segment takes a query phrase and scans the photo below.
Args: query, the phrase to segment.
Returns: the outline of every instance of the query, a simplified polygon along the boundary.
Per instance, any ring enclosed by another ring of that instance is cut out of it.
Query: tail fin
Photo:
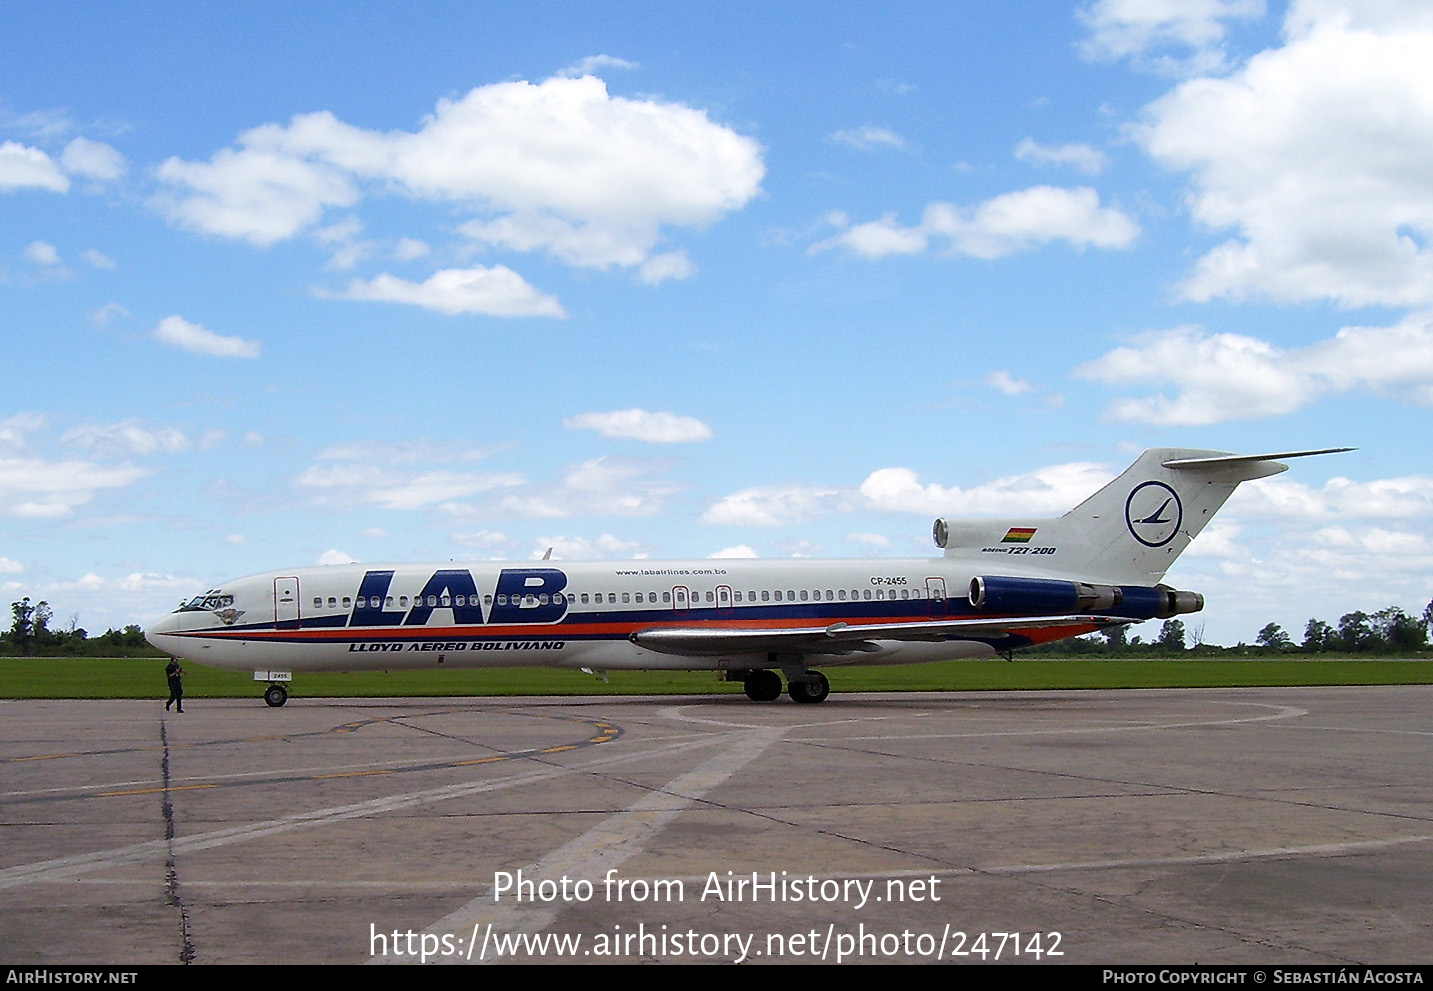
[[[1288,470],[1278,459],[1348,451],[1351,447],[1257,455],[1241,455],[1194,449],[1154,449],[1146,451],[1125,472],[1062,517],[1048,520],[936,520],[935,538],[947,557],[972,557],[983,569],[1016,576],[1026,571],[1046,575],[1056,571],[1081,580],[1147,586],[1158,584],[1177,558],[1214,515],[1240,482],[1269,476]]]

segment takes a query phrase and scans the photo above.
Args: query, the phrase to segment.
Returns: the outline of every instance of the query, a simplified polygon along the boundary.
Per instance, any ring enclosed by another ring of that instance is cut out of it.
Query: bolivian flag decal
[[[1037,528],[1033,527],[1013,527],[1008,530],[1006,535],[1002,538],[1001,543],[1025,543],[1029,542],[1036,532]]]

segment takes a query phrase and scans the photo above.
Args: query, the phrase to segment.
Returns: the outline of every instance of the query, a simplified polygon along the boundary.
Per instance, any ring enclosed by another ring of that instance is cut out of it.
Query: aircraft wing
[[[960,640],[985,641],[1029,631],[1085,626],[1094,629],[1137,622],[1134,618],[1086,615],[1062,615],[1041,617],[935,620],[910,623],[850,625],[842,622],[820,627],[788,628],[656,627],[634,632],[629,638],[634,644],[657,652],[687,656],[704,656],[764,652],[830,654],[879,651],[878,640],[937,642]]]

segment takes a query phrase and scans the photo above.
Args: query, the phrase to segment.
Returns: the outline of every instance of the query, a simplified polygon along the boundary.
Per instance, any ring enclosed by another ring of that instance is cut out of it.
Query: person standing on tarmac
[[[177,712],[183,713],[182,699],[183,695],[182,679],[183,671],[176,657],[171,659],[165,669],[170,695],[165,706],[167,712],[172,704],[177,703]]]

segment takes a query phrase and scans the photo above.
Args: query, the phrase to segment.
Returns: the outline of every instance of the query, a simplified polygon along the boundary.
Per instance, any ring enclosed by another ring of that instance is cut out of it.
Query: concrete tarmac
[[[833,695],[825,705],[756,704],[739,697],[336,700],[295,698],[278,710],[254,700],[190,700],[185,714],[166,713],[161,701],[0,701],[0,964],[603,962],[919,962],[1408,964],[1433,962],[1433,687],[1427,687]]]

